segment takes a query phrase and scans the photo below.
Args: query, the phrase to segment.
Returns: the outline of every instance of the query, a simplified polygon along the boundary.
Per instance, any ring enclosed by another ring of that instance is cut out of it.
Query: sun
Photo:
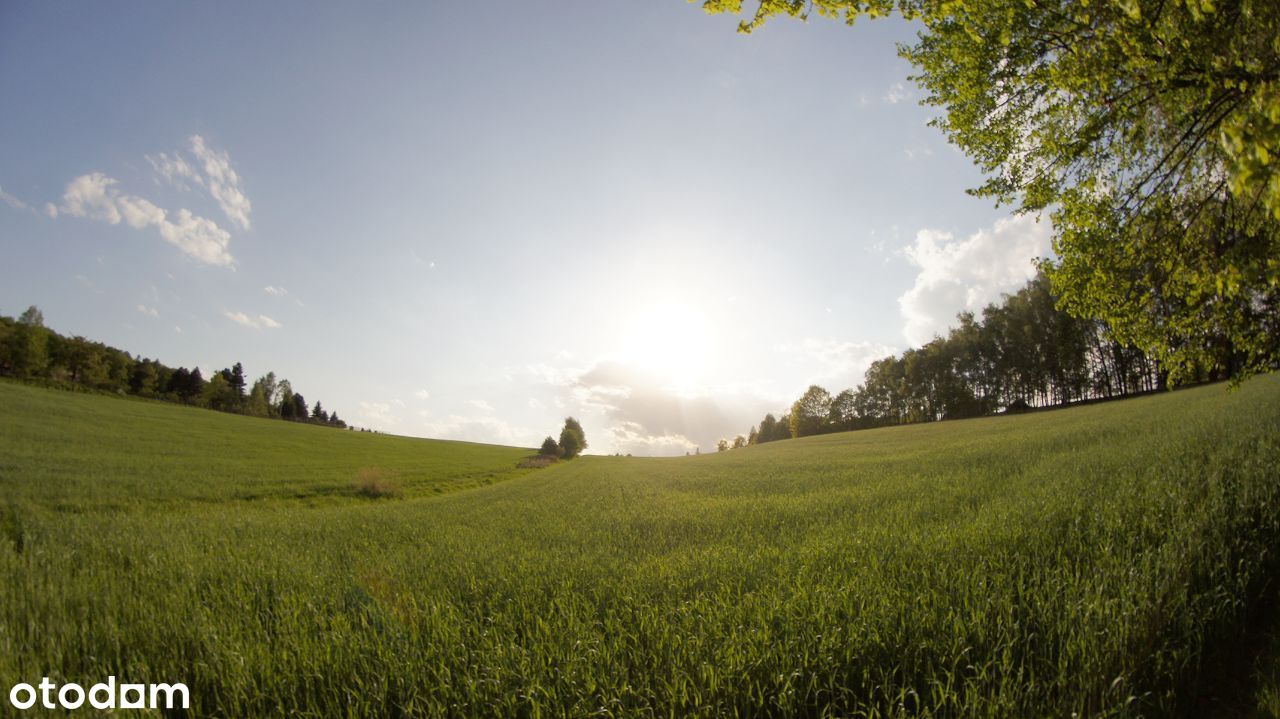
[[[665,301],[638,308],[627,325],[621,360],[654,376],[658,380],[679,392],[693,392],[705,378],[712,348],[712,340],[709,334],[710,327],[704,314],[692,305],[673,301]]]

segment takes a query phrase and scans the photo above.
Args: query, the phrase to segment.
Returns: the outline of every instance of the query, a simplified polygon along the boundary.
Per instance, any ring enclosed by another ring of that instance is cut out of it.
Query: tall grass
[[[268,439],[254,420],[191,411],[180,423],[154,414],[182,409],[0,386],[0,402],[19,409],[0,418],[0,485],[7,504],[0,529],[0,688],[46,676],[88,684],[111,674],[133,681],[186,681],[198,716],[1102,716],[1195,715],[1213,707],[1219,691],[1208,668],[1246,643],[1256,601],[1278,574],[1274,555],[1280,539],[1280,378],[1263,378],[1230,392],[1219,386],[1065,411],[868,431],[768,444],[718,455],[673,459],[590,457],[528,471],[487,469],[510,480],[433,497],[430,480],[402,470],[404,499],[372,502],[350,488],[360,466],[393,465],[426,467],[457,447],[437,442],[394,451],[390,439],[310,428]],[[162,433],[207,440],[178,456],[164,455]],[[129,411],[112,430],[82,426],[123,407]],[[80,432],[110,432],[113,444],[79,445]],[[227,459],[242,443],[258,448],[255,462]]]

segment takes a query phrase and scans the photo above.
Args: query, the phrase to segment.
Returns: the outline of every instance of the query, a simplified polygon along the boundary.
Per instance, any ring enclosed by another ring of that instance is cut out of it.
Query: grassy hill
[[[1069,410],[830,435],[684,459],[588,457],[534,472],[514,469],[524,450],[345,433],[144,403],[0,385],[0,487],[6,504],[0,558],[0,681],[98,681],[109,674],[141,682],[186,682],[198,716],[1071,716],[1191,716],[1228,709],[1221,668],[1239,664],[1280,570],[1280,377],[1269,377],[1229,393],[1223,385]],[[369,466],[399,478],[402,498],[369,500],[353,489]]]
[[[212,502],[295,499],[309,500],[350,498],[377,489],[411,497],[482,485],[527,473],[516,466],[531,450],[491,445],[414,439],[225,414],[168,403],[52,391],[0,381],[0,431],[4,451],[0,463],[6,501],[64,511],[133,507],[141,504],[191,501]]]

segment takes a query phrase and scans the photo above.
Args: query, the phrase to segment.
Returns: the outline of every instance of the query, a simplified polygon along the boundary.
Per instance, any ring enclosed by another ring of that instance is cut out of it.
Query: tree
[[[292,420],[303,422],[307,420],[309,415],[305,398],[301,393],[292,393],[292,399],[291,408],[289,416]]]
[[[747,444],[747,439],[741,435],[737,435],[734,440],[732,444],[732,449],[737,449],[744,448]]]
[[[267,412],[264,416],[278,416],[279,412],[279,393],[281,386],[277,381],[274,372],[270,372],[256,380],[255,385],[260,385],[267,407]]]
[[[831,400],[827,422],[833,430],[840,431],[854,429],[857,417],[856,408],[856,394],[851,388],[842,391]]]
[[[747,440],[747,445],[756,445],[759,441],[759,433],[756,426],[753,425],[750,429]]]
[[[321,402],[317,400],[312,409],[310,416],[312,420],[323,422],[327,422],[328,418],[327,412],[322,407]]]
[[[244,411],[251,416],[262,417],[266,417],[270,416],[271,410],[268,398],[269,394],[266,388],[265,378],[259,378],[253,385],[246,402]]]
[[[539,451],[539,455],[555,457],[560,455],[560,448],[555,439],[549,436],[544,439]]]
[[[772,16],[817,14],[852,20],[898,11],[923,23],[918,42],[899,51],[916,66],[928,103],[945,110],[934,124],[979,165],[987,179],[973,193],[1015,206],[1019,212],[1052,214],[1056,262],[1043,262],[1061,306],[1077,317],[1102,319],[1115,339],[1156,354],[1175,381],[1212,373],[1242,377],[1280,364],[1280,64],[1280,3],[1257,0],[1188,1],[1126,0],[1099,3],[1014,0],[762,0],[742,31],[754,30]],[[737,12],[742,0],[706,0],[709,12]]]
[[[275,414],[283,419],[290,420],[295,419],[296,404],[294,398],[294,393],[292,389],[291,384],[288,379],[281,379],[278,385],[276,395],[277,398]]]
[[[759,425],[758,443],[773,441],[776,437],[778,421],[771,413],[767,413]]]
[[[811,385],[801,397],[792,406],[789,425],[791,437],[798,437],[807,436],[819,433],[825,428],[827,419],[829,415],[832,401],[828,391],[818,385]]]
[[[210,380],[205,385],[201,397],[203,405],[211,409],[225,411],[234,408],[236,402],[233,388],[222,371],[212,375]]]
[[[157,361],[146,359],[135,363],[130,373],[129,382],[129,391],[137,396],[154,397],[160,384],[161,366]]]
[[[42,312],[34,305],[23,312],[7,339],[3,352],[3,362],[14,375],[21,377],[34,377],[43,376],[49,363],[49,331],[44,328]]]
[[[729,448],[729,444],[727,440],[722,438],[717,441],[717,452],[726,452]]]
[[[579,422],[571,417],[567,417],[560,435],[559,444],[562,456],[566,459],[573,459],[588,447],[583,429]]]
[[[236,362],[231,369],[229,382],[235,394],[238,404],[245,396],[246,381],[241,362]]]
[[[183,403],[193,404],[201,398],[206,384],[198,367],[190,370],[180,366],[171,376],[166,391],[176,397]]]

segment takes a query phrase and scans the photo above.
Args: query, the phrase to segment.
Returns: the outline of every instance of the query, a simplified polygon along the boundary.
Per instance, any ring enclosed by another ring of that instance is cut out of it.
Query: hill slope
[[[1272,376],[1230,393],[1220,386],[1056,412],[877,430],[768,444],[718,455],[673,459],[585,458],[472,491],[374,502],[339,494],[316,504],[235,500],[254,486],[293,487],[302,481],[285,464],[256,464],[205,479],[213,488],[188,496],[185,481],[215,456],[164,457],[158,449],[131,459],[141,471],[159,461],[174,475],[142,489],[122,459],[90,477],[64,479],[52,505],[30,484],[76,471],[47,469],[46,458],[97,456],[58,431],[13,436],[13,427],[40,426],[46,400],[33,396],[4,427],[0,486],[12,504],[6,542],[0,541],[0,669],[2,681],[33,681],[46,674],[88,684],[110,674],[136,681],[186,682],[200,716],[579,716],[854,715],[1099,716],[1196,714],[1215,703],[1210,667],[1244,640],[1255,601],[1277,576],[1273,550],[1280,539],[1280,380]],[[74,494],[116,496],[116,485],[157,498],[125,512],[74,502]],[[333,443],[345,441],[339,433],[303,427]]]
[[[0,432],[4,448],[0,477],[6,500],[48,507],[95,509],[184,500],[215,502],[233,500],[338,498],[356,496],[364,485],[379,484],[409,496],[431,494],[480,485],[525,474],[516,464],[532,450],[490,445],[418,439],[339,430],[333,428],[226,414],[168,403],[48,390],[0,381]]]

